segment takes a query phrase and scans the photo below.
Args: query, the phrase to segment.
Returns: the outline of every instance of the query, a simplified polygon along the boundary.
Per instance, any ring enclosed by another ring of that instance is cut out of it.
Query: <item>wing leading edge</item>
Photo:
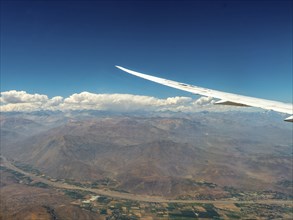
[[[181,90],[189,92],[194,94],[221,99],[214,104],[230,105],[239,106],[246,106],[257,107],[262,108],[267,110],[271,110],[284,113],[292,115],[284,120],[293,123],[293,105],[289,103],[285,103],[274,101],[263,99],[251,97],[235,94],[214,90],[209,89],[191,85],[161,78],[141,73],[131,70],[125,68],[120,66],[115,66],[118,68],[130,74],[161,84]]]

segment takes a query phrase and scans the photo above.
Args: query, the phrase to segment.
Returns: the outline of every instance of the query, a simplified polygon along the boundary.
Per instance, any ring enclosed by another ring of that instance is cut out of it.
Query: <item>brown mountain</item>
[[[279,181],[292,180],[292,162],[290,152],[292,145],[290,128],[278,124],[249,122],[246,116],[235,115],[242,118],[242,122],[233,121],[230,117],[220,117],[216,114],[202,119],[197,115],[193,117],[141,117],[121,116],[74,118],[54,128],[30,137],[23,141],[11,145],[3,150],[6,155],[22,163],[31,165],[49,176],[60,179],[70,179],[81,182],[89,181],[93,182],[107,178],[114,180],[116,189],[137,193],[169,196],[174,197],[187,194],[194,195],[200,191],[203,194],[209,194],[225,196],[224,186],[234,187],[243,190],[277,190],[281,192],[290,193],[290,189],[278,185]]]

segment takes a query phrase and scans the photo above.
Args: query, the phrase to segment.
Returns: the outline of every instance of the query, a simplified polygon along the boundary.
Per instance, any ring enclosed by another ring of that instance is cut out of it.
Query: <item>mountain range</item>
[[[292,196],[292,186],[279,184],[285,181],[292,183],[292,126],[280,120],[281,115],[274,113],[250,112],[204,112],[189,114],[184,113],[158,112],[150,114],[142,113],[117,113],[88,111],[78,112],[48,112],[1,114],[1,153],[11,160],[33,167],[51,178],[66,179],[81,183],[93,183],[105,180],[110,180],[112,189],[147,195],[158,195],[173,198],[185,196],[212,196],[216,198],[227,197],[227,187],[242,191],[275,191]]]

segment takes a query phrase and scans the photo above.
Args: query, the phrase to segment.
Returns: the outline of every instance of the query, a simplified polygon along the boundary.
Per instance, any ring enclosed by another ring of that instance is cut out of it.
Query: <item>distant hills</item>
[[[112,113],[93,111],[81,111],[79,112],[39,112],[27,114],[23,113],[1,113],[1,153],[7,157],[23,164],[28,164],[53,178],[70,180],[83,183],[92,183],[107,179],[114,183],[110,186],[115,189],[135,193],[153,195],[162,195],[167,197],[194,196],[211,196],[215,198],[227,196],[227,187],[244,191],[270,190],[292,195],[292,186],[279,183],[292,181],[292,125],[281,120],[282,116],[275,113],[245,112],[203,112],[190,114],[166,112],[156,113]]]

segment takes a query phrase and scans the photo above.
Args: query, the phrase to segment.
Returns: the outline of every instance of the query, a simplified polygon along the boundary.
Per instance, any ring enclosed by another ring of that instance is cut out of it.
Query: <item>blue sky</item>
[[[173,96],[193,96],[193,95],[149,82],[126,74],[113,66],[118,65],[138,71],[191,84],[229,92],[287,102],[292,102],[292,1],[154,1],[7,1],[1,2],[1,91],[16,90],[23,90],[29,93],[45,94],[51,97],[59,95],[64,97],[84,91],[95,93],[124,93],[153,96],[161,98]]]

